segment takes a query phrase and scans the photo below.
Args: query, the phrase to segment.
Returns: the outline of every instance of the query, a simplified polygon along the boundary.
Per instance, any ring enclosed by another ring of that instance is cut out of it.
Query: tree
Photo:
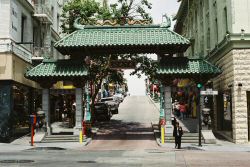
[[[103,5],[92,0],[72,0],[63,7],[63,11],[62,15],[63,21],[62,28],[64,33],[70,33],[75,31],[74,22],[76,18],[80,18],[82,24],[89,25],[96,25],[98,20],[103,20],[101,21],[110,20],[117,21],[118,24],[126,24],[130,20],[138,19],[145,20],[152,22],[152,18],[150,16],[146,11],[146,9],[151,9],[151,4],[146,0],[142,0],[137,3],[135,0],[117,0],[117,3],[111,4],[109,8],[106,0],[103,1]],[[155,70],[155,63],[149,58],[145,56],[139,56],[135,54],[128,54],[124,55],[106,55],[100,56],[90,55],[91,58],[89,68],[90,81],[95,87],[94,92],[91,97],[92,102],[91,109],[92,112],[94,108],[94,102],[104,80],[108,75],[110,80],[110,81],[117,82],[121,84],[124,82],[124,78],[119,71],[112,69],[110,64],[111,60],[118,59],[118,57],[121,59],[137,62],[137,65],[134,72],[131,74],[136,74],[140,77],[140,72],[150,75],[154,74]]]
[[[131,20],[138,19],[148,20],[151,22],[152,22],[152,18],[148,12],[146,12],[146,9],[151,9],[152,6],[153,5],[146,0],[142,0],[138,2],[140,3],[136,3],[136,0],[118,0],[118,2],[110,5],[111,9],[112,17],[112,19],[116,20],[121,24],[125,24],[127,20]]]
[[[100,10],[100,3],[99,3],[94,0],[70,0],[72,1],[68,1],[63,7],[61,18],[62,18],[62,23],[61,27],[63,31],[63,33],[71,33],[76,30],[73,25],[76,18],[81,18],[81,23],[83,24],[87,24],[91,25],[95,24],[96,20],[96,15],[98,15]]]
[[[146,10],[151,9],[152,5],[148,0],[142,0],[138,2],[135,0],[117,0],[117,3],[111,4],[109,8],[106,0],[103,1],[102,5],[94,0],[71,0],[63,6],[62,16],[61,14],[62,20],[62,27],[63,33],[71,33],[76,30],[73,25],[76,18],[81,18],[81,23],[87,25],[95,25],[98,20],[116,20],[118,24],[125,24],[129,20],[133,20],[138,19],[147,20],[152,22],[152,18]]]

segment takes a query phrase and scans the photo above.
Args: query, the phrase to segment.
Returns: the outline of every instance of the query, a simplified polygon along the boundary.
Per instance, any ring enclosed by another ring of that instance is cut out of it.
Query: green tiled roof
[[[35,80],[38,79],[44,79],[44,78],[48,79],[48,77],[51,77],[51,79],[56,78],[78,77],[83,77],[87,76],[88,72],[87,68],[85,67],[83,62],[79,62],[70,60],[56,60],[58,61],[52,60],[46,60],[42,62],[42,63],[27,71],[25,75],[26,78]]]
[[[68,49],[76,48],[91,47],[91,48],[96,47],[125,47],[131,46],[135,47],[142,46],[165,46],[163,47],[170,46],[180,46],[186,50],[190,43],[189,40],[176,33],[172,31],[167,28],[154,25],[150,26],[124,26],[104,27],[98,26],[94,27],[89,27],[81,30],[77,30],[71,34],[63,38],[56,43],[55,46],[58,50],[62,52]]]
[[[205,74],[212,75],[220,74],[221,70],[219,68],[205,60],[201,59],[190,59],[182,57],[175,57],[177,58],[173,58],[165,59],[164,62],[159,65],[157,72],[158,75],[171,75],[175,74],[180,75],[188,75],[201,74],[207,75]]]

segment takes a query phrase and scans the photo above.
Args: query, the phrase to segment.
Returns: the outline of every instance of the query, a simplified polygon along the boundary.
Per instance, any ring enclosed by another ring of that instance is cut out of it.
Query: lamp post
[[[200,106],[201,108],[200,103],[201,99],[199,98],[201,98],[200,93],[201,87],[202,89],[202,85],[203,84],[199,83],[197,85],[198,90],[197,94],[197,98],[198,104],[197,102],[198,106],[197,109],[198,115],[198,119],[199,129],[198,127],[199,131],[198,134],[199,132],[199,146],[201,147],[202,146],[201,141],[201,132],[202,126],[201,117],[201,113]]]

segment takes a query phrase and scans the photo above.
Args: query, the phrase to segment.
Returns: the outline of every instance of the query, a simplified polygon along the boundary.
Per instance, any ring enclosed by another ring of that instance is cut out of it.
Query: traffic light
[[[198,83],[197,86],[198,89],[200,89],[204,86],[200,83]]]

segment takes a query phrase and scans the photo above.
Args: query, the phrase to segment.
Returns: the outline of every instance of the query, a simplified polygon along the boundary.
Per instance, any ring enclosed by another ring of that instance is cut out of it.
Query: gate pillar
[[[81,88],[76,88],[75,91],[76,107],[75,116],[75,120],[74,135],[79,135],[82,128],[83,112],[83,89]]]
[[[42,91],[42,109],[45,113],[46,127],[48,135],[51,135],[52,134],[51,125],[51,120],[50,116],[51,118],[50,109],[50,100],[49,95],[50,97],[50,92],[49,88],[44,88]]]
[[[164,111],[164,116],[166,124],[165,127],[165,140],[168,140],[172,138],[173,136],[172,121],[171,122],[172,112],[172,107],[171,90],[171,86],[165,84],[163,85],[164,97],[164,101],[163,105]]]

